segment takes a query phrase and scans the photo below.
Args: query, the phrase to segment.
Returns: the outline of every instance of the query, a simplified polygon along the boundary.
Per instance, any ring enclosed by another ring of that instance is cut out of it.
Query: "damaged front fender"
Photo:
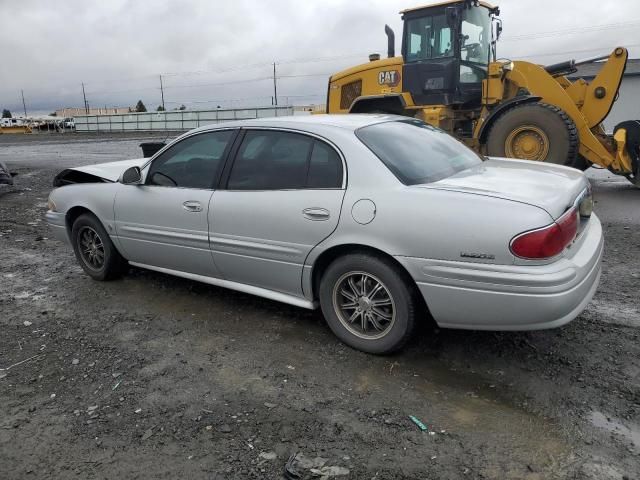
[[[58,187],[71,184],[84,183],[112,183],[117,182],[121,174],[131,166],[135,166],[142,167],[149,159],[144,158],[138,159],[119,161],[100,164],[77,167],[66,169],[59,173],[54,179],[53,186]]]
[[[92,174],[73,169],[65,169],[55,176],[53,182],[53,187],[59,187],[72,184],[85,183],[114,183],[111,181]]]

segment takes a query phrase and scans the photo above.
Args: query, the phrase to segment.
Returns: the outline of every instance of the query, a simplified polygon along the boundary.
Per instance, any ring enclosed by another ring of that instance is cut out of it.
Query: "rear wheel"
[[[119,277],[126,269],[127,262],[116,249],[100,221],[92,214],[86,213],[79,216],[73,224],[71,238],[74,252],[83,270],[91,277],[96,280],[108,280]]]
[[[505,157],[540,161],[578,167],[582,164],[578,160],[579,139],[575,124],[564,111],[554,106],[543,103],[526,103],[514,107],[499,116],[495,121],[489,132],[487,140],[487,153],[491,156]]]
[[[338,258],[328,267],[321,280],[319,292],[321,306],[325,319],[336,336],[349,346],[369,353],[386,354],[400,349],[409,339],[414,329],[416,311],[415,288],[398,267],[386,258],[362,253],[357,253]]]

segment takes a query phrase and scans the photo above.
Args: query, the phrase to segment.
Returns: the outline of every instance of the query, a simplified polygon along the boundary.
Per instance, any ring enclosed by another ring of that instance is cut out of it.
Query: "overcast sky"
[[[222,107],[269,104],[273,90],[271,61],[277,64],[280,103],[322,103],[325,97],[327,76],[345,67],[367,61],[367,54],[373,52],[386,53],[385,22],[396,31],[396,49],[399,54],[402,26],[398,10],[422,4],[421,0],[305,0],[232,0],[97,0],[0,0],[1,63],[0,70],[0,108],[9,108],[15,115],[22,112],[20,90],[24,90],[28,112],[44,113],[63,107],[83,106],[81,83],[85,83],[87,99],[91,106],[131,106],[141,98],[150,110],[160,105],[159,74],[163,75],[167,110],[183,103],[190,108]],[[520,58],[545,63],[606,53],[619,44],[629,47],[632,57],[640,57],[640,13],[637,0],[606,2],[599,0],[503,0],[500,4],[504,30],[497,49],[500,57]]]

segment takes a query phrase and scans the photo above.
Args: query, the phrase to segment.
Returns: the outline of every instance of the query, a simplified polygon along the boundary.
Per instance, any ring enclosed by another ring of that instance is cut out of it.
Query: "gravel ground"
[[[618,178],[599,172],[590,172],[606,238],[602,280],[594,300],[580,317],[563,328],[541,332],[503,333],[423,329],[404,352],[390,357],[374,357],[347,348],[334,338],[319,313],[152,272],[133,269],[121,281],[93,282],[80,269],[69,247],[48,238],[43,216],[53,176],[64,167],[140,156],[138,144],[149,136],[44,135],[20,136],[1,135],[0,159],[18,174],[13,187],[0,187],[0,453],[0,478],[202,478],[213,479],[280,478],[289,457],[299,453],[294,465],[309,479],[315,465],[317,478],[391,479],[410,478],[433,479],[640,479],[640,291],[640,191]],[[408,415],[421,419],[429,431],[420,431]]]

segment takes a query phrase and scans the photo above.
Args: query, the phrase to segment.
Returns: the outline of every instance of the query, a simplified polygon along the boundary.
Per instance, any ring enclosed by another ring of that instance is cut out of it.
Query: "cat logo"
[[[400,80],[400,73],[396,70],[392,70],[390,71],[383,71],[379,72],[378,77],[378,83],[381,85],[395,86],[399,84]]]

